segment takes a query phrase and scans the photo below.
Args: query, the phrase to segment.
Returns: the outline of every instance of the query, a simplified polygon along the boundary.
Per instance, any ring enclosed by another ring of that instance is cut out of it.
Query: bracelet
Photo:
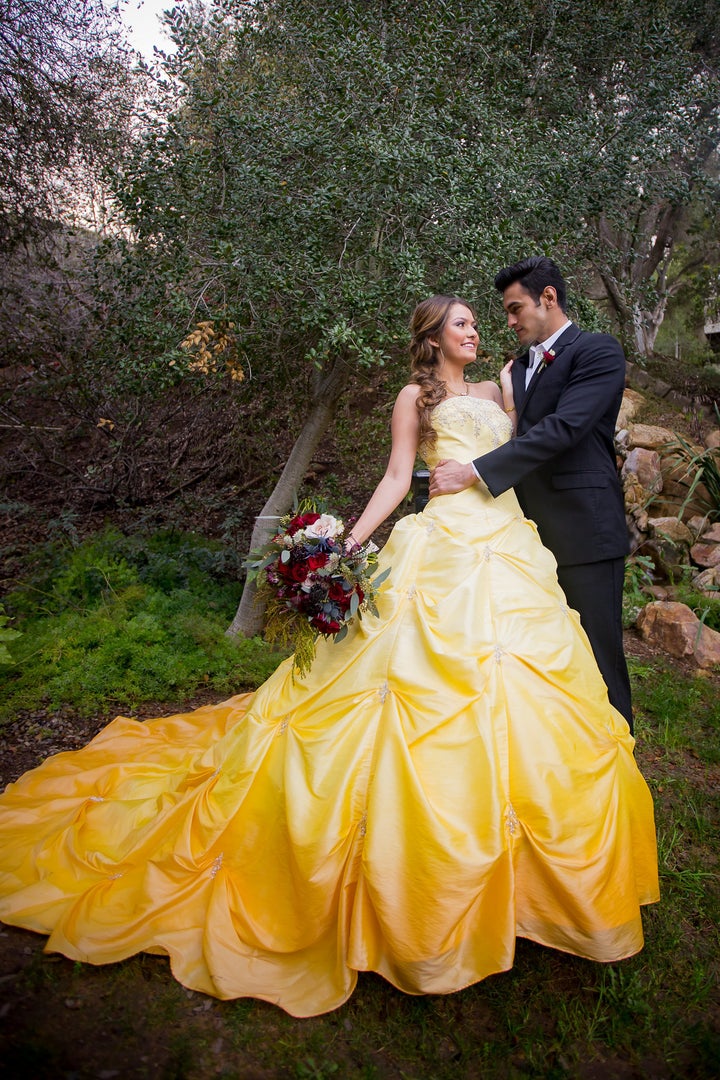
[[[511,413],[516,411],[516,409],[514,406],[508,409],[504,409],[505,413],[508,415]]]
[[[361,546],[357,540],[351,532],[345,538],[346,542],[351,540],[353,548]]]

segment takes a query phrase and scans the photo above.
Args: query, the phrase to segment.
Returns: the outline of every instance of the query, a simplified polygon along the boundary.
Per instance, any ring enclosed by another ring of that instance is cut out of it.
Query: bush
[[[234,553],[199,536],[168,531],[147,536],[125,535],[114,529],[108,529],[80,544],[50,543],[32,553],[27,576],[4,600],[22,632],[14,648],[14,657],[0,657],[0,672],[5,676],[0,691],[0,718],[8,718],[17,710],[70,705],[85,715],[112,706],[186,695],[204,685],[228,694],[257,686],[278,664],[279,654],[259,639],[233,641],[224,635],[240,598],[239,559]]]

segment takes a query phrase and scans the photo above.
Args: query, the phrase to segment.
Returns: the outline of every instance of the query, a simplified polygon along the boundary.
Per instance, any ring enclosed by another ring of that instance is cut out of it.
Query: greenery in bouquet
[[[294,666],[301,677],[308,673],[315,655],[315,645],[318,635],[340,641],[346,636],[350,620],[366,611],[377,614],[375,600],[378,589],[389,573],[389,568],[377,574],[377,548],[371,543],[346,551],[346,535],[343,521],[312,503],[304,503],[282,519],[274,536],[261,550],[252,553],[247,565],[250,577],[257,580],[258,599],[266,604],[266,640],[292,646],[294,653]]]

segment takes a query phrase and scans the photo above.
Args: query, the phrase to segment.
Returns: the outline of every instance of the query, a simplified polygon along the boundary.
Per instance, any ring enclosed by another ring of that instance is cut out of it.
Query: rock
[[[679,579],[683,573],[683,567],[687,565],[690,547],[694,539],[690,531],[676,516],[648,518],[648,536],[640,546],[640,552],[652,558],[657,576],[666,581]]]
[[[720,566],[715,566],[704,570],[694,576],[691,582],[693,588],[708,598],[720,600]]]
[[[720,449],[720,429],[716,429],[709,433],[705,440],[706,447],[710,449]]]
[[[665,503],[664,510],[672,512],[676,516],[682,511],[683,520],[694,516],[705,516],[711,501],[709,491],[703,483],[695,483],[696,469],[689,467],[687,460],[675,452],[671,452],[664,455],[661,460],[661,469],[663,480],[662,492]],[[655,513],[660,516],[658,508]]]
[[[704,668],[717,667],[720,663],[720,633],[702,624],[699,641],[695,646],[694,657],[699,667]]]
[[[649,517],[648,524],[651,535],[666,539],[678,546],[683,545],[690,546],[693,541],[693,536],[690,530],[681,520],[674,516]]]
[[[659,379],[652,380],[652,388],[654,393],[663,398],[670,394],[673,389],[671,385]]]
[[[652,386],[653,380],[647,372],[637,367],[633,366],[632,379],[636,386],[639,386],[644,388],[648,388]]]
[[[634,475],[647,493],[661,493],[663,482],[661,468],[661,460],[659,455],[656,451],[642,448],[634,448],[628,455],[622,467],[622,475],[624,479],[629,473]]]
[[[694,563],[698,566],[705,568],[715,567],[720,565],[720,544],[698,542],[691,547],[690,551],[690,555]]]
[[[634,551],[639,548],[645,542],[646,536],[642,514],[638,514],[638,521],[635,520],[635,514],[628,512],[626,506],[626,523],[628,531],[629,545],[631,550]]]
[[[616,423],[616,431],[627,428],[630,422],[645,403],[646,399],[642,394],[637,391],[625,388]]]
[[[704,625],[687,605],[671,601],[653,601],[645,606],[640,612],[637,619],[638,630],[645,641],[675,657],[692,657],[701,669],[720,664],[720,634]]]
[[[655,600],[664,601],[669,598],[669,591],[666,587],[659,585],[653,585],[655,584],[643,587],[642,592],[650,596]]]
[[[632,424],[629,430],[630,446],[652,450],[657,450],[677,443],[677,437],[674,432],[669,429],[657,426],[638,424]]]
[[[720,522],[715,522],[700,533],[701,537],[704,542],[720,543]]]
[[[692,533],[695,539],[699,539],[708,525],[708,520],[706,515],[698,515],[700,514],[692,516],[685,522]]]
[[[683,556],[683,552],[670,542],[656,537],[646,537],[637,548],[637,553],[650,559],[653,564],[653,576],[664,582],[669,582],[677,579],[682,576],[685,563]]]

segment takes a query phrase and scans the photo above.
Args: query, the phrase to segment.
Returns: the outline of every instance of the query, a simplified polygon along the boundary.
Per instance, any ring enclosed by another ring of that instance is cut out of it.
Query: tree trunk
[[[649,310],[638,305],[633,309],[633,321],[636,347],[639,354],[647,358],[651,356],[654,349],[656,338],[665,316],[669,294],[665,293],[661,296],[653,309]]]
[[[250,543],[250,551],[262,547],[271,537],[279,519],[291,509],[294,495],[298,491],[308,469],[317,446],[333,420],[339,398],[349,383],[351,368],[345,356],[337,358],[319,386],[310,410],[276,485],[255,521]],[[256,600],[256,587],[254,582],[246,582],[236,614],[226,633],[230,637],[259,635],[262,631],[265,607]]]

